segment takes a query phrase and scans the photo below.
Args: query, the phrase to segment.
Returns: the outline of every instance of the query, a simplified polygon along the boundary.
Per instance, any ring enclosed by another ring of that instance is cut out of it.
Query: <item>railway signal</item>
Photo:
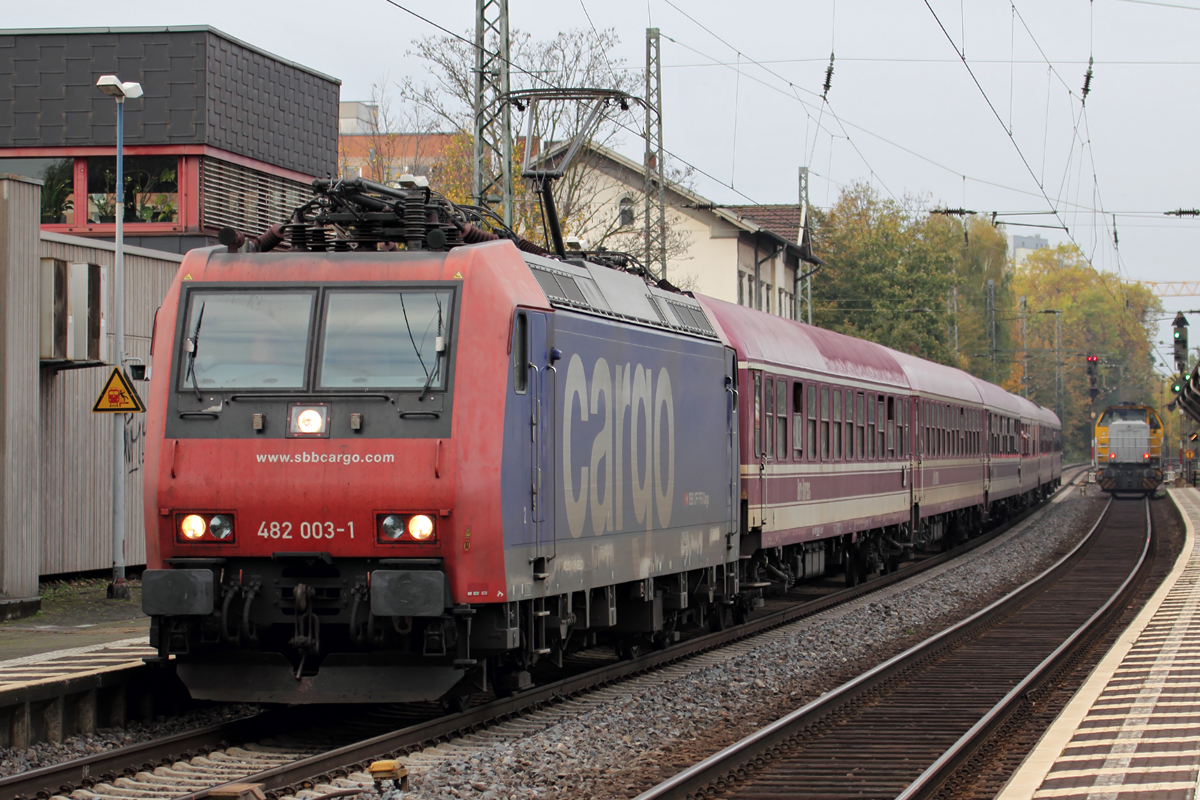
[[[1182,312],[1178,312],[1173,322],[1174,358],[1177,371],[1182,374],[1186,372],[1188,363],[1188,336],[1187,329],[1188,323]]]
[[[1089,396],[1094,401],[1098,395],[1098,356],[1092,355],[1087,355],[1087,373],[1089,384]]]

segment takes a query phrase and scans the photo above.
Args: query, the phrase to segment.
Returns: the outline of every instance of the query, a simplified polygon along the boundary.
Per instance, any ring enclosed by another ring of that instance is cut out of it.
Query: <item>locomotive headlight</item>
[[[232,535],[232,521],[228,516],[220,515],[213,516],[209,523],[209,529],[213,537],[219,540],[224,540]]]
[[[405,526],[403,518],[398,515],[387,515],[382,521],[380,525],[382,536],[387,539],[394,540],[401,538],[405,530]]]
[[[314,409],[308,409],[301,412],[297,417],[297,427],[301,433],[310,434],[319,433],[323,426],[323,421],[319,412]]]
[[[329,406],[318,404],[316,405],[294,405],[290,407],[289,414],[288,437],[328,437],[328,422]]]
[[[188,540],[198,540],[204,535],[206,527],[204,519],[198,515],[193,514],[185,517],[181,523],[181,532]]]
[[[433,535],[434,527],[433,521],[428,515],[419,514],[414,516],[409,520],[408,527],[408,533],[415,539],[419,541],[424,541],[428,539]]]

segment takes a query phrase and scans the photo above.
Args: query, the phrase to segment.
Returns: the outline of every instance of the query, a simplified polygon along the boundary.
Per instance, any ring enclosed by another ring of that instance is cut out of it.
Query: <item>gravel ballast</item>
[[[1103,499],[1083,496],[1073,487],[1065,497],[986,552],[976,553],[925,582],[879,593],[876,597],[775,630],[756,639],[725,659],[695,659],[621,685],[610,697],[563,704],[557,720],[521,738],[469,745],[459,755],[445,752],[417,754],[408,758],[412,787],[405,800],[453,797],[486,799],[550,797],[628,798],[745,736],[943,628],[971,614],[1043,571],[1085,534],[1103,506]]]
[[[26,749],[0,748],[0,777],[12,775],[156,739],[254,714],[259,710],[257,706],[242,704],[232,704],[193,710],[174,717],[158,717],[151,720],[129,722],[124,728],[101,728],[90,734],[82,734],[68,737],[58,744],[43,742]]]

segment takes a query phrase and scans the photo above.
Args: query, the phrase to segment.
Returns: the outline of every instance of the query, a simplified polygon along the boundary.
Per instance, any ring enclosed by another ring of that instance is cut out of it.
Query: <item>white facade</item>
[[[668,236],[667,279],[679,288],[796,319],[795,285],[800,248],[797,243],[731,209],[719,206],[681,186],[669,184],[666,193]],[[644,214],[643,173],[640,165],[607,149],[593,148],[580,156],[588,171],[579,195],[589,197],[588,207],[576,218],[582,218],[581,230],[568,232],[590,249],[601,245],[609,249],[629,252],[640,260],[644,259]]]

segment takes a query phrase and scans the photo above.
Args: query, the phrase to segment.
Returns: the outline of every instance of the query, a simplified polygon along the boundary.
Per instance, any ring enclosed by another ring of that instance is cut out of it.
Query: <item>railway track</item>
[[[713,796],[759,800],[799,796],[828,798],[902,798],[908,800],[932,797],[1022,702],[1027,692],[1056,672],[1076,650],[1103,633],[1150,568],[1151,529],[1148,502],[1110,501],[1100,521],[1080,544],[1042,575],[978,613],[640,795],[638,800]]]
[[[580,658],[582,673],[561,679],[513,697],[486,702],[460,713],[447,715],[431,706],[356,710],[352,723],[343,720],[323,722],[305,718],[307,709],[272,712],[0,779],[0,800],[59,797],[133,798],[177,797],[186,792],[197,800],[228,784],[246,782],[260,784],[270,797],[281,797],[310,786],[360,785],[371,778],[363,771],[372,759],[409,753],[454,741],[456,746],[526,734],[530,728],[553,724],[561,715],[578,713],[578,706],[590,704],[589,693],[603,692],[609,685],[690,659],[842,604],[859,600],[959,557],[1003,534],[1028,516],[1029,511],[993,531],[945,553],[930,556],[857,587],[840,590],[788,607],[759,614],[744,624],[628,660],[595,667],[596,656]],[[358,733],[338,736],[339,729]],[[380,733],[363,739],[363,731]]]

